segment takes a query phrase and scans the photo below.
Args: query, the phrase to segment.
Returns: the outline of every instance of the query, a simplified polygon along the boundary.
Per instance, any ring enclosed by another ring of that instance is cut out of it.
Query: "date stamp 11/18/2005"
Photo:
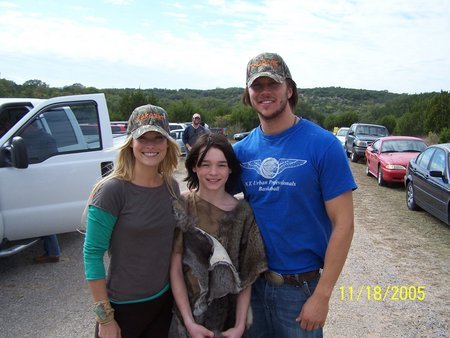
[[[360,301],[364,300],[371,301],[424,301],[426,296],[426,291],[425,286],[390,285],[385,286],[375,285],[362,285],[358,287],[350,286],[339,286],[340,294],[340,301]]]

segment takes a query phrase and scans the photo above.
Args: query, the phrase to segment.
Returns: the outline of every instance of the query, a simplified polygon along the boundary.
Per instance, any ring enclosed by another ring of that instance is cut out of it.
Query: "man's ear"
[[[291,98],[293,94],[293,90],[291,86],[288,86],[288,99],[290,99]]]

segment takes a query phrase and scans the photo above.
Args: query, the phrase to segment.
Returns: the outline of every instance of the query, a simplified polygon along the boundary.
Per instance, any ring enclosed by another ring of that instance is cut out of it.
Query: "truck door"
[[[108,150],[112,145],[112,137],[107,108],[103,94],[94,94],[58,98],[52,99],[38,105],[16,124],[8,135],[8,141],[1,145],[0,176],[0,207],[4,231],[3,237],[10,241],[72,231],[80,227],[82,213],[91,189],[112,164],[116,153]],[[8,155],[8,144],[15,137],[21,137],[25,142],[28,154],[28,167],[20,169],[14,167]],[[83,133],[82,125],[91,125],[88,136]],[[37,137],[37,131],[41,136]]]

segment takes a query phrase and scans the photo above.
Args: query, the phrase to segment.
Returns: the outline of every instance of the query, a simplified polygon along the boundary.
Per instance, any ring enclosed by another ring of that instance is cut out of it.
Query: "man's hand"
[[[313,293],[303,306],[301,311],[299,315],[296,320],[300,325],[302,329],[309,330],[314,330],[324,326],[328,312],[329,308],[329,299],[326,297],[322,297],[314,293]]]

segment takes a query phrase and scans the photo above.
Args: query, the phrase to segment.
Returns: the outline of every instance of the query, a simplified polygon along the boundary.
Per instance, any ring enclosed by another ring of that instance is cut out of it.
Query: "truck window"
[[[29,163],[38,163],[43,161],[50,157],[61,154],[101,149],[101,141],[98,117],[98,112],[94,103],[84,103],[82,104],[67,105],[53,107],[39,112],[32,122],[25,126],[18,135],[23,137],[27,146]]]
[[[26,126],[21,135],[25,142],[27,148],[28,156],[29,163],[37,163],[41,162],[50,157],[54,155],[58,152],[55,139],[44,129],[41,119],[36,119],[31,123]]]
[[[7,107],[1,110],[0,115],[0,137],[2,136],[12,127],[28,112],[30,108],[26,106],[10,106],[12,107]]]

